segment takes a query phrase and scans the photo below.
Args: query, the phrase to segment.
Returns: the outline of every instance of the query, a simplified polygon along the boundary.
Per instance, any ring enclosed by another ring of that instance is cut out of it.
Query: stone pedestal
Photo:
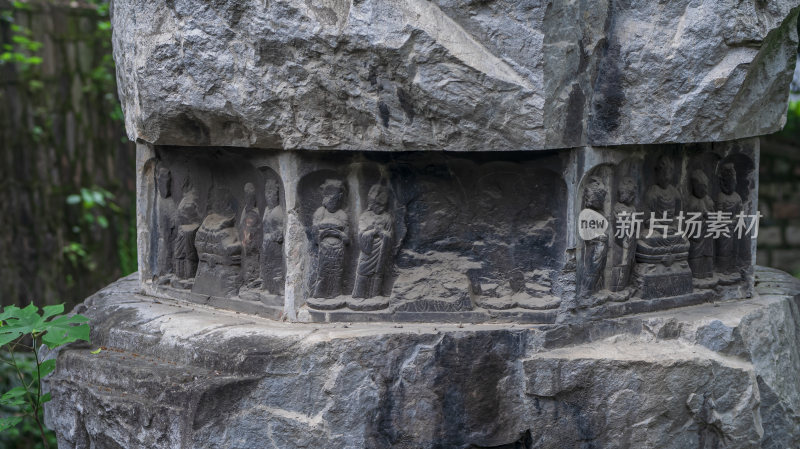
[[[70,347],[60,352],[58,372],[47,380],[54,399],[47,409],[47,424],[58,433],[60,448],[292,448],[299,447],[350,448],[479,448],[651,447],[683,449],[689,447],[784,448],[800,446],[800,281],[783,273],[759,267],[756,272],[756,292],[752,298],[564,326],[384,323],[292,324],[140,295],[135,275],[121,280],[88,299],[80,311],[93,319],[92,345]]]
[[[318,0],[117,0],[113,7],[114,53],[128,137],[137,142],[139,277],[122,280],[87,301],[84,312],[92,317],[94,347],[67,347],[49,381],[54,397],[46,412],[64,447],[187,448],[345,448],[784,447],[798,446],[798,286],[784,275],[762,270],[759,275],[778,287],[756,286],[754,234],[733,235],[741,220],[749,225],[757,213],[759,139],[782,126],[796,56],[798,0],[690,2],[558,2],[407,0],[322,1]],[[715,224],[722,237],[678,233],[682,222],[662,223],[690,215]],[[627,217],[642,220],[654,235],[618,231]]]

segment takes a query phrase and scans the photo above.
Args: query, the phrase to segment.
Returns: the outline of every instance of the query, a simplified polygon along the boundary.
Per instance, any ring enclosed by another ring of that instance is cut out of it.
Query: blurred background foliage
[[[51,0],[19,1],[0,0],[0,165],[0,257],[0,305],[27,304],[32,301],[39,305],[66,302],[68,310],[93,292],[117,278],[136,270],[134,191],[134,145],[126,139],[116,88],[116,82],[112,55],[108,0],[70,1]]]

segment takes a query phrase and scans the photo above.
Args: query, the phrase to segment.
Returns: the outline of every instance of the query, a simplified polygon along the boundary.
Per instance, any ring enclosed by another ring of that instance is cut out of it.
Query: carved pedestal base
[[[654,264],[640,263],[634,266],[634,277],[640,292],[639,296],[644,299],[648,299],[677,296],[693,292],[693,286],[692,273],[687,261],[680,261],[668,266],[661,264]]]

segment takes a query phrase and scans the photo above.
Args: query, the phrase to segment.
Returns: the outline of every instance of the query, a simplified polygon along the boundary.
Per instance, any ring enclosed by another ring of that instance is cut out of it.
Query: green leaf
[[[109,223],[106,217],[101,215],[97,217],[97,222],[100,227],[104,229],[108,228],[109,227]]]
[[[22,421],[22,417],[18,416],[8,417],[0,418],[0,433],[5,431],[18,425]]]
[[[1,396],[0,397],[0,404],[9,407],[19,407],[23,405],[27,402],[25,395],[27,394],[27,390],[23,386],[19,386],[10,390]]]
[[[7,392],[0,396],[0,401],[17,398],[26,395],[27,391],[23,386],[19,386],[14,388],[13,388]]]
[[[42,362],[39,366],[39,373],[42,378],[46,377],[48,375],[54,371],[56,367],[56,359],[49,359]]]
[[[40,404],[43,404],[50,401],[52,398],[52,396],[50,392],[48,392],[40,397]]]
[[[46,333],[42,337],[42,342],[51,349],[61,345],[73,342],[80,340],[90,342],[90,331],[89,324],[84,324],[90,320],[82,315],[75,315],[73,316],[64,316],[58,317],[47,323]]]
[[[5,333],[0,327],[0,347],[5,345],[13,341],[21,336],[23,334],[20,332],[13,332]]]
[[[57,315],[64,313],[64,304],[44,306],[42,309],[42,318],[46,320],[51,317]]]

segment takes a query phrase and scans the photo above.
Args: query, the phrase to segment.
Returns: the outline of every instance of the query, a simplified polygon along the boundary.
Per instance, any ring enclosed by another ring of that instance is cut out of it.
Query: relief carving
[[[156,259],[156,264],[152,274],[159,278],[158,281],[161,285],[169,281],[169,275],[173,270],[173,257],[174,251],[176,206],[171,190],[172,178],[170,170],[164,165],[159,164],[156,171],[156,186],[157,190],[156,205],[156,224],[157,228]]]
[[[262,239],[259,264],[260,268],[260,276],[262,280],[262,289],[271,294],[279,295],[283,294],[284,284],[284,266],[283,257],[284,251],[283,247],[284,237],[284,212],[279,201],[279,187],[277,182],[269,179],[265,184],[265,208],[262,221]]]
[[[590,240],[585,241],[581,259],[580,282],[579,296],[583,299],[587,298],[597,291],[603,288],[603,279],[608,251],[608,235],[602,234]],[[607,187],[599,177],[591,176],[583,192],[582,209],[590,209],[603,214],[607,191]]]
[[[350,243],[350,230],[347,213],[341,208],[345,193],[345,187],[342,181],[328,178],[320,187],[322,194],[322,204],[313,214],[312,231],[316,248],[317,246],[316,278],[313,284],[313,297],[327,299],[333,298],[342,295],[343,274],[346,261],[346,248]]]
[[[743,203],[742,199],[736,191],[737,179],[737,175],[734,164],[730,162],[726,162],[721,165],[719,171],[719,183],[720,191],[716,201],[717,211],[730,214],[731,223],[726,225],[728,236],[721,235],[715,240],[716,258],[716,267],[719,272],[726,274],[731,274],[736,272],[738,264],[737,243],[734,233],[734,224],[736,221],[736,215],[742,211]]]
[[[256,199],[256,193],[255,186],[249,182],[244,185],[244,205],[240,219],[242,250],[242,274],[244,287],[253,287],[259,277],[260,272],[259,259],[259,255],[261,232],[261,218]]]
[[[646,299],[681,295],[692,292],[692,275],[688,263],[689,242],[683,235],[678,233],[676,219],[682,208],[681,196],[674,184],[674,162],[670,156],[663,155],[658,158],[655,168],[655,182],[647,191],[645,197],[645,218],[648,222],[648,228],[644,237],[637,242],[635,272],[638,278],[641,297]]]
[[[623,291],[630,283],[631,271],[633,266],[636,247],[636,240],[634,234],[626,232],[619,236],[615,236],[613,242],[615,249],[616,261],[611,271],[611,280],[609,289],[613,292]],[[613,209],[613,215],[615,219],[614,225],[611,231],[618,229],[616,218],[626,215],[631,218],[636,211],[636,206],[635,208],[637,187],[635,181],[629,177],[625,177],[619,182],[618,191],[618,200]]]
[[[368,207],[359,218],[359,233],[358,240],[360,251],[353,294],[354,298],[370,298],[382,295],[382,285],[393,243],[393,218],[388,211],[389,191],[384,185],[376,184],[370,188],[368,196]]]
[[[198,267],[198,255],[195,246],[195,240],[201,217],[197,194],[192,183],[191,178],[187,176],[184,181],[182,188],[182,197],[177,210],[177,230],[174,248],[175,266],[175,275],[177,279],[173,281],[173,286],[180,288],[191,288],[191,284],[188,280],[194,278]]]
[[[706,225],[700,226],[699,232],[689,235],[690,247],[688,261],[694,278],[703,279],[712,277],[714,269],[714,240],[706,235]],[[709,179],[701,169],[695,169],[690,175],[690,186],[691,194],[687,201],[686,213],[700,214],[699,219],[703,225],[709,218],[709,213],[715,210],[714,202],[709,195]]]
[[[204,219],[197,233],[195,244],[199,257],[198,271],[192,291],[199,294],[222,297],[236,295],[242,282],[241,268],[242,256],[242,247],[235,224],[236,218],[233,200],[229,192],[223,190],[218,192],[217,199],[213,204],[211,213]]]

